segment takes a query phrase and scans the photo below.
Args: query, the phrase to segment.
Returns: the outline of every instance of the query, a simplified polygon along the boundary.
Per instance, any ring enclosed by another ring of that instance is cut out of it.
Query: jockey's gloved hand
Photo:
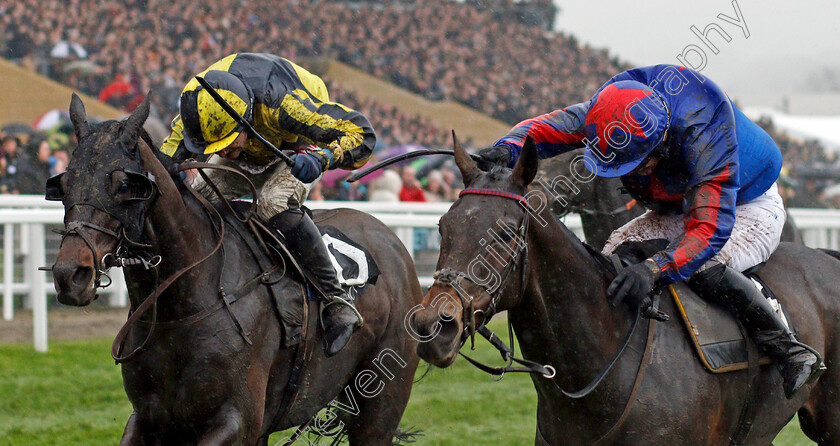
[[[481,149],[475,154],[480,158],[476,161],[478,168],[484,171],[488,171],[496,164],[507,166],[511,159],[511,151],[507,147],[501,146],[495,146]]]
[[[323,165],[321,160],[314,155],[306,153],[300,153],[292,155],[291,159],[295,162],[291,169],[291,174],[304,183],[310,183],[316,180],[321,174],[323,170]]]
[[[632,265],[622,270],[611,283],[607,289],[607,296],[610,300],[611,305],[616,306],[625,301],[632,308],[637,308],[645,298],[649,296],[653,289],[659,276],[658,267],[651,259],[646,261]]]

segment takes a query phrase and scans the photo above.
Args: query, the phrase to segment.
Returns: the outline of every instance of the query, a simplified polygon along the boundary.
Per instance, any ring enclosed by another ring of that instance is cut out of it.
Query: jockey
[[[613,77],[595,93],[591,100],[521,122],[491,147],[479,150],[480,166],[486,169],[491,163],[504,162],[514,165],[527,135],[534,139],[542,159],[585,146],[584,164],[589,171],[600,177],[620,177],[626,190],[650,210],[613,232],[603,250],[608,256],[623,242],[664,239],[671,242],[666,249],[620,272],[606,290],[614,305],[622,301],[638,306],[657,284],[665,285],[688,279],[702,297],[727,307],[750,332],[757,343],[776,363],[783,377],[785,394],[790,399],[801,386],[815,379],[825,369],[810,348],[800,343],[753,283],[741,272],[768,259],[779,243],[786,215],[776,184],[782,163],[781,152],[770,136],[743,114],[714,82],[687,68],[671,65],[659,65],[628,70]]]
[[[366,116],[330,100],[323,80],[284,58],[268,54],[240,53],[227,56],[199,74],[241,115],[247,119],[262,136],[279,148],[295,150],[293,168],[288,166],[273,152],[247,133],[193,78],[184,88],[180,100],[180,114],[173,119],[171,133],[162,146],[162,152],[178,161],[191,157],[203,159],[215,154],[210,161],[235,168],[247,175],[261,191],[257,205],[257,215],[283,234],[290,250],[309,271],[322,295],[326,354],[331,357],[345,346],[360,322],[354,301],[340,286],[325,245],[315,224],[301,208],[311,186],[326,170],[336,168],[355,169],[367,163],[375,143],[374,131]],[[209,171],[208,176],[215,181],[225,198],[238,198],[251,190],[238,178],[228,178],[219,171]],[[209,187],[199,178],[193,185],[204,193],[209,193]]]

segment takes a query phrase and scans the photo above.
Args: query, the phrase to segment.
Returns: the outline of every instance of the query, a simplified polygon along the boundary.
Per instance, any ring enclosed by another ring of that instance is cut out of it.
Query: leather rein
[[[527,235],[531,209],[525,196],[491,189],[467,188],[460,193],[459,197],[470,194],[492,196],[516,201],[524,207],[524,213],[515,242],[517,248],[513,251],[497,288],[493,290],[472,280],[468,274],[447,268],[434,272],[435,284],[452,286],[461,301],[462,311],[462,318],[465,322],[461,346],[465,344],[468,336],[472,341],[471,349],[474,350],[474,337],[476,333],[484,337],[501,353],[503,360],[509,361],[502,367],[494,367],[483,364],[458,351],[467,361],[481,370],[502,379],[506,373],[516,372],[537,373],[553,381],[556,374],[555,368],[549,364],[544,365],[525,359],[515,358],[515,354],[512,323],[508,316],[509,347],[494,333],[487,328],[485,324],[496,312],[496,307],[506,280],[517,264],[522,263],[522,270],[519,293],[520,299],[524,293],[528,267],[527,258]],[[555,381],[555,386],[568,398],[577,399],[585,397],[596,389],[623,354],[633,337],[640,317],[650,317],[640,308],[634,319],[622,345],[613,357],[589,383],[579,391],[569,392],[559,387]],[[462,278],[483,289],[492,298],[487,310],[475,309],[473,298],[465,293],[460,285]],[[476,314],[486,313],[481,325],[476,327]],[[621,267],[620,262],[615,257],[613,261],[617,274]],[[650,305],[657,311],[657,301]],[[523,367],[511,366],[514,362],[519,364]]]
[[[112,344],[111,355],[117,364],[128,361],[135,357],[151,338],[157,323],[157,302],[160,295],[179,278],[191,270],[203,263],[218,252],[222,246],[224,238],[224,219],[217,209],[204,197],[190,186],[186,188],[202,206],[210,218],[211,226],[217,240],[210,252],[188,265],[178,270],[156,286],[156,287],[130,315],[128,319],[119,331]],[[213,169],[222,170],[240,175],[247,183],[251,189],[254,199],[249,210],[243,220],[247,221],[254,213],[256,206],[258,194],[255,186],[245,175],[235,169],[222,165],[198,162],[187,162],[180,165],[175,169],[178,173],[195,168],[209,186],[218,194],[218,189],[201,169]],[[143,342],[126,355],[119,356],[130,330],[140,321],[148,323],[150,328]],[[199,320],[213,312],[227,306],[224,290],[220,288],[221,302],[183,320]],[[251,345],[250,340],[228,305],[228,311],[246,342]],[[152,308],[152,320],[147,322],[140,318]],[[229,211],[236,215],[227,200],[221,199]],[[264,274],[259,274],[256,279],[264,278]],[[254,280],[246,282],[247,286]]]
[[[487,328],[485,324],[497,311],[497,304],[508,277],[520,262],[522,271],[519,292],[521,297],[524,293],[528,267],[526,238],[530,221],[530,206],[524,196],[490,189],[468,188],[460,192],[459,197],[466,195],[482,195],[493,196],[516,201],[525,209],[514,240],[515,250],[506,249],[510,255],[497,288],[493,289],[472,280],[468,274],[448,268],[444,268],[434,273],[435,284],[450,286],[454,289],[461,303],[462,319],[464,323],[461,346],[465,344],[468,337],[471,342],[471,350],[475,350],[475,334],[481,335],[497,349],[507,364],[502,367],[492,367],[473,359],[458,350],[460,355],[473,365],[486,373],[503,378],[505,374],[515,372],[536,373],[550,379],[556,375],[556,371],[552,365],[544,365],[525,359],[515,357],[515,348],[511,321],[508,317],[509,347],[494,333]],[[491,298],[486,310],[476,309],[473,297],[466,293],[460,285],[463,279],[484,290]],[[476,315],[484,314],[482,324],[476,327]],[[513,362],[522,366],[513,366]]]
[[[97,205],[86,202],[74,203],[73,206],[90,206],[120,223],[118,229],[114,230],[86,221],[67,221],[63,230],[56,231],[62,236],[61,243],[68,237],[73,236],[80,237],[93,254],[95,274],[93,281],[94,289],[105,288],[113,282],[106,272],[112,267],[142,266],[147,270],[154,271],[156,287],[137,307],[131,310],[127,320],[115,337],[110,354],[117,364],[132,360],[151,339],[157,320],[157,304],[159,296],[180,277],[206,261],[221,249],[224,238],[224,219],[217,209],[205,198],[191,187],[186,188],[202,206],[209,217],[213,231],[217,239],[211,251],[195,261],[173,273],[163,281],[159,281],[158,268],[162,261],[162,256],[144,254],[154,246],[131,240],[126,233],[127,224],[107,210]],[[236,218],[242,222],[247,222],[254,214],[258,195],[256,188],[247,176],[232,168],[215,164],[195,162],[188,162],[174,168],[178,173],[191,169],[197,169],[204,180],[219,195],[219,190],[201,169],[219,169],[239,175],[244,179],[251,189],[254,199],[244,218]],[[148,324],[150,328],[144,340],[128,354],[120,356],[122,349],[129,332],[138,323]],[[134,200],[146,203],[143,213],[144,217],[153,207],[159,192],[154,176],[150,174],[125,171],[128,175],[134,175],[148,181],[149,189],[148,195]],[[99,258],[89,231],[102,233],[116,240],[116,248]],[[227,305],[224,290],[220,288],[221,303],[186,318],[181,321],[197,320]],[[48,200],[61,200],[63,196],[58,175],[48,182]],[[248,344],[251,344],[235,315],[231,312],[234,321]],[[143,133],[143,140],[150,147],[155,147],[147,134]],[[233,215],[237,215],[227,200],[221,199]],[[140,319],[152,309],[151,321]],[[264,280],[265,272],[254,278]],[[52,267],[41,267],[40,270],[52,270]],[[102,283],[102,277],[108,278],[107,283]],[[254,279],[245,283],[250,286]]]

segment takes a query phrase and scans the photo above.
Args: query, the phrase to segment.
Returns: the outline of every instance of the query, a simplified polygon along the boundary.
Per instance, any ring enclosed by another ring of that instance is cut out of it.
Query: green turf
[[[48,354],[36,354],[30,345],[0,345],[0,446],[15,445],[112,445],[117,444],[131,409],[123,390],[119,369],[109,357],[110,339],[79,342],[52,342]],[[495,382],[460,359],[448,370],[434,370],[415,386],[401,426],[422,429],[425,435],[418,440],[417,445],[532,445],[535,426],[535,395],[529,377],[508,375],[502,382]],[[806,439],[794,420],[774,442],[775,446],[796,446],[813,444]],[[498,355],[487,347],[476,352],[476,357],[485,361],[498,361]],[[272,438],[271,445],[284,436],[276,433]],[[422,364],[418,376],[426,369]]]

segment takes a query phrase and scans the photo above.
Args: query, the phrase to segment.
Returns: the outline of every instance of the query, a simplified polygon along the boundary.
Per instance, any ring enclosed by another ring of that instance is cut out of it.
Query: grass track
[[[116,445],[131,409],[123,390],[119,367],[115,366],[109,355],[110,339],[91,341],[67,342],[52,342],[49,354],[36,354],[30,345],[0,345],[0,446],[43,445]],[[414,387],[410,403],[401,426],[422,429],[425,435],[418,440],[417,445],[533,445],[536,398],[529,378],[523,375],[506,377],[499,384],[459,359],[454,366],[446,370],[434,370]],[[795,420],[774,441],[774,446],[796,446],[813,444],[802,434]],[[484,361],[498,361],[498,355],[487,347],[476,351],[476,357]],[[276,434],[272,438],[272,445],[284,435]],[[418,376],[426,369],[422,362]]]

